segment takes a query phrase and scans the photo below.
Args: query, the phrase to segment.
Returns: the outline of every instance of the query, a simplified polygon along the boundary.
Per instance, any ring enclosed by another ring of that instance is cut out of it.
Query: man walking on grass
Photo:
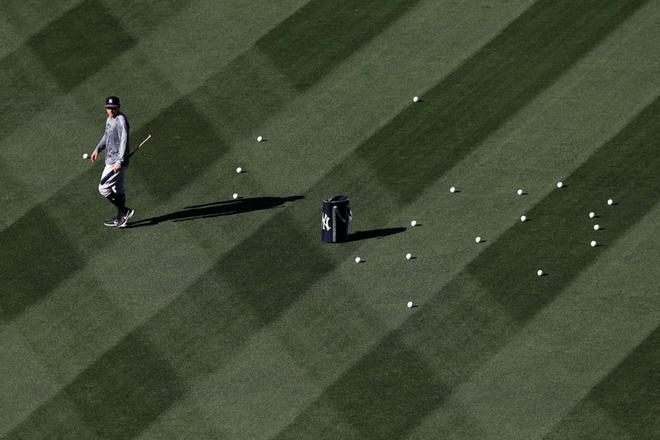
[[[99,193],[110,201],[117,209],[117,216],[104,222],[104,226],[124,228],[135,211],[125,206],[125,190],[124,186],[125,170],[128,165],[129,149],[129,124],[127,118],[120,110],[120,102],[117,96],[106,97],[105,104],[107,116],[105,133],[91,155],[91,161],[95,162],[100,151],[106,150],[105,166],[102,175],[102,181],[98,187]],[[104,179],[107,175],[110,178]]]

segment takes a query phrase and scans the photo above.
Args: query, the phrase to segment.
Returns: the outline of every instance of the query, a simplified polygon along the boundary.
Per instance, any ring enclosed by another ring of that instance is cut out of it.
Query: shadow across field
[[[141,220],[131,223],[126,227],[133,228],[151,226],[164,222],[171,221],[176,222],[230,215],[260,210],[271,209],[283,205],[288,202],[299,200],[305,198],[302,196],[277,197],[258,197],[234,200],[221,201],[199,205],[187,206],[181,210],[162,215]]]
[[[349,234],[349,242],[358,241],[362,240],[375,238],[379,239],[388,236],[397,234],[405,231],[407,229],[404,227],[397,227],[393,228],[388,228],[359,231]]]

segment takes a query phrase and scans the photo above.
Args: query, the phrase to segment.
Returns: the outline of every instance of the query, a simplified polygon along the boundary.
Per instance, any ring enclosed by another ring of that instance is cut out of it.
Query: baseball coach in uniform
[[[96,161],[101,150],[106,152],[105,164],[98,190],[101,195],[109,200],[117,209],[117,216],[104,222],[104,226],[124,228],[134,213],[134,210],[126,207],[125,185],[125,171],[128,165],[130,147],[129,140],[129,124],[127,118],[120,110],[120,99],[115,96],[108,96],[105,101],[107,117],[104,134],[91,155],[92,162]]]

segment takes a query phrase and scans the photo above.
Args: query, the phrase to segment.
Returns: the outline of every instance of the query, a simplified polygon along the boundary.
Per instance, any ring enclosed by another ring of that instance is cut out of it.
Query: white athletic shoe
[[[125,212],[122,216],[118,218],[117,226],[118,228],[122,228],[126,226],[128,222],[129,219],[133,216],[135,211],[132,209],[128,208],[127,207]]]

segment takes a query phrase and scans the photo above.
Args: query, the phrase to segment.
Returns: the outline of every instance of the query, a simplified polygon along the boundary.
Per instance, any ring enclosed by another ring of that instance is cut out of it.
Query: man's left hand
[[[116,174],[121,168],[121,163],[117,162],[112,165],[113,172],[114,171]]]

